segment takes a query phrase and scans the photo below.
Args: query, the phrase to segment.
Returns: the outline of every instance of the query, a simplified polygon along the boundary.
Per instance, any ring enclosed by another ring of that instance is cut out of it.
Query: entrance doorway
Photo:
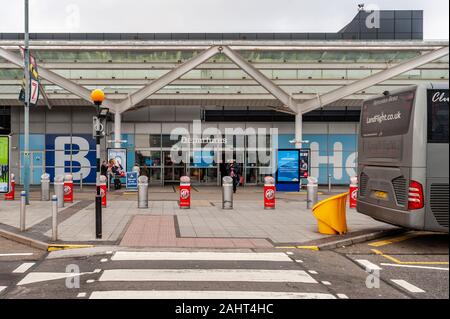
[[[29,181],[30,185],[39,185],[40,183],[41,177],[45,170],[44,167],[44,151],[30,151],[30,170]],[[24,160],[24,152],[21,152],[20,163],[20,182],[23,186],[24,182],[24,170],[23,166]]]

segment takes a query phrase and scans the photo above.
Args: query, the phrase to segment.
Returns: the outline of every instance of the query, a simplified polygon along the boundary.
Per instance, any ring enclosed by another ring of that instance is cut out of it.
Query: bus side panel
[[[429,143],[427,149],[427,162],[426,202],[426,218],[425,223],[426,229],[430,230],[446,232],[448,233],[449,229],[449,166],[447,165],[449,162],[449,144],[437,144]]]

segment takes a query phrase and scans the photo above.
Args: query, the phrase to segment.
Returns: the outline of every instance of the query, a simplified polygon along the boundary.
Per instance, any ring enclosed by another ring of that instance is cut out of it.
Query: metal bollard
[[[52,197],[52,239],[53,241],[57,241],[58,235],[58,227],[57,216],[58,212],[57,197],[58,196],[54,195]]]
[[[314,177],[308,177],[307,180],[308,180],[307,189],[307,208],[310,209],[318,202],[318,180]]]
[[[63,175],[59,175],[55,177],[54,182],[54,190],[56,197],[57,195],[57,200],[58,208],[60,208],[64,207],[64,177]]]
[[[41,177],[41,201],[49,201],[50,199],[50,175],[46,173],[44,173]]]
[[[331,193],[331,174],[329,174],[328,177],[328,193]]]
[[[138,208],[148,208],[148,177],[144,175],[143,175],[138,178]]]
[[[222,195],[222,208],[225,209],[233,209],[233,179],[229,176],[225,176],[222,180],[223,184]]]
[[[25,231],[26,225],[26,193],[25,191],[21,191],[21,195],[20,210],[20,231]]]
[[[80,171],[80,191],[82,191],[83,185],[83,175]]]

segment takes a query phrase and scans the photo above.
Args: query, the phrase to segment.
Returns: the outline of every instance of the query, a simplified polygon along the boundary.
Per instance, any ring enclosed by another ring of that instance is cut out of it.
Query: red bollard
[[[270,176],[266,176],[264,179],[264,209],[275,209],[275,193],[276,191],[275,182],[274,178]]]
[[[15,198],[15,177],[13,173],[11,173],[10,180],[10,190],[9,192],[5,194],[5,200],[14,200]]]
[[[73,203],[73,197],[74,193],[73,184],[73,176],[70,174],[66,174],[64,180],[64,202]]]
[[[358,185],[357,177],[355,176],[350,178],[351,181],[349,189],[349,195],[350,193],[349,200],[349,207],[352,208],[356,208],[357,204]]]
[[[191,188],[190,185],[190,179],[188,176],[184,176],[180,178],[180,201],[179,205],[181,209],[189,209],[190,207]]]
[[[101,203],[103,208],[106,208],[107,206],[107,177],[103,175],[101,175],[100,178],[99,187],[100,185]]]

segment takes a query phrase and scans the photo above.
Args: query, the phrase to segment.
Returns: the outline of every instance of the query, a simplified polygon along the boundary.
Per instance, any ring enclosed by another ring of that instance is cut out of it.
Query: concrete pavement
[[[192,200],[191,209],[181,210],[178,206],[177,200],[179,196],[177,187],[151,187],[149,191],[150,198],[149,207],[145,209],[137,208],[137,192],[110,192],[108,200],[108,207],[103,209],[103,236],[101,240],[95,239],[95,206],[92,200],[93,193],[84,188],[82,192],[75,192],[75,202],[60,211],[58,219],[59,226],[58,235],[59,242],[78,243],[117,244],[140,247],[212,247],[215,242],[218,248],[249,248],[288,245],[297,245],[330,237],[318,233],[316,220],[310,210],[306,208],[305,193],[277,193],[276,210],[264,210],[261,187],[240,187],[235,197],[233,210],[222,210],[220,187],[195,187],[192,192]],[[27,225],[29,229],[24,234],[36,235],[41,240],[47,241],[51,236],[51,211],[50,202],[42,202],[33,200],[27,210]],[[351,209],[347,209],[347,221],[350,232],[358,232],[370,229],[384,230],[395,229],[392,226],[378,222]],[[19,206],[18,201],[4,202],[0,216],[0,223],[18,228]],[[151,231],[141,232],[138,227],[131,227],[132,223],[155,224],[160,226],[153,225]],[[319,197],[323,199],[331,195],[324,194]],[[335,189],[342,191],[346,189]]]

